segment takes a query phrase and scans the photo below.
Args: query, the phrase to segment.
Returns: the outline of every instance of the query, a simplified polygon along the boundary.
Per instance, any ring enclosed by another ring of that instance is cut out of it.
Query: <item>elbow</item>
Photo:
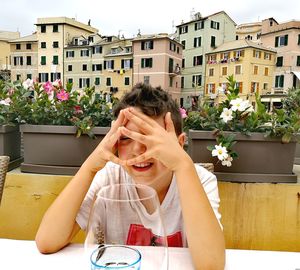
[[[37,234],[35,238],[35,242],[38,250],[39,250],[40,253],[45,254],[49,254],[57,252],[60,248],[56,247],[52,244],[51,243],[47,237],[44,237],[38,234]]]

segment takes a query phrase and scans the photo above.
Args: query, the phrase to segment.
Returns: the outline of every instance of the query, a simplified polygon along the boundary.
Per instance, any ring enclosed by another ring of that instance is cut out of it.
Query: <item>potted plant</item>
[[[111,108],[115,98],[110,102],[102,96],[96,96],[94,87],[83,90],[73,90],[71,84],[67,84],[65,89],[59,79],[54,82],[39,83],[28,80],[23,83],[23,87],[30,93],[30,99],[26,106],[25,114],[21,115],[21,121],[27,124],[20,126],[24,141],[24,161],[21,165],[21,172],[27,172],[61,174],[73,174],[78,170],[82,163],[105,135],[109,129],[112,118]]]
[[[27,94],[19,82],[14,84],[6,81],[0,80],[0,155],[8,156],[10,157],[10,161],[8,166],[8,170],[11,170],[19,166],[22,161],[21,152],[21,135],[19,130],[20,116],[26,109],[27,98]]]
[[[184,120],[184,127],[188,134],[188,151],[195,162],[211,162],[215,164],[215,172],[219,180],[238,182],[297,182],[297,177],[292,173],[294,156],[296,144],[295,136],[299,132],[300,126],[300,120],[298,111],[292,110],[288,113],[284,109],[274,109],[273,113],[268,113],[265,107],[261,102],[258,94],[256,94],[256,111],[248,100],[242,100],[239,96],[239,90],[236,86],[236,82],[232,76],[228,76],[228,88],[225,92],[226,100],[215,106],[205,100],[198,111],[190,112]]]

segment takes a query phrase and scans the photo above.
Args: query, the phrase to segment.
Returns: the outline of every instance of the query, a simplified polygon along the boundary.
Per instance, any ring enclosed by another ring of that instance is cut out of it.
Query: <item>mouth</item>
[[[146,171],[152,167],[153,163],[147,162],[141,162],[143,163],[139,163],[132,165],[133,169],[140,172],[145,171]]]

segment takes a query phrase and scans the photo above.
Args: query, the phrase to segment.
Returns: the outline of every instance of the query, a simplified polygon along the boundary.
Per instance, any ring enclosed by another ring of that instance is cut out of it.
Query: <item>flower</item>
[[[78,90],[72,89],[72,84],[68,84],[64,88],[60,79],[53,82],[38,83],[28,79],[22,83],[17,82],[13,83],[3,82],[0,81],[0,124],[20,124],[24,123],[36,125],[62,125],[75,126],[77,129],[77,137],[84,133],[93,137],[92,128],[96,126],[110,126],[113,117],[112,112],[112,105],[118,101],[113,96],[108,105],[105,99],[97,96],[94,87]]]
[[[266,108],[262,103],[258,94],[255,95],[256,106],[255,111],[249,100],[239,97],[239,90],[236,86],[236,82],[232,76],[227,77],[228,87],[225,93],[226,99],[213,107],[209,100],[204,100],[197,111],[189,112],[187,117],[184,120],[184,130],[188,132],[188,129],[213,131],[218,145],[207,147],[214,157],[218,157],[218,161],[222,161],[222,166],[231,166],[233,161],[238,155],[234,150],[234,145],[236,144],[235,135],[237,132],[250,136],[252,132],[259,132],[264,133],[266,137],[281,137],[283,143],[287,143],[300,132],[300,88],[297,92],[294,88],[285,100],[283,100],[283,109],[273,109],[272,113],[268,112]]]
[[[183,119],[187,117],[187,113],[185,109],[183,108],[179,108],[179,109],[181,116]]]

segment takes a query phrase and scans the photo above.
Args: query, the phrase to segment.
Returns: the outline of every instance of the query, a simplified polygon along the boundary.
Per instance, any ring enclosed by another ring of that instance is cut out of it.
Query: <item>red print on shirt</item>
[[[162,241],[161,237],[154,234],[153,234],[151,230],[146,228],[142,225],[136,224],[131,224],[128,233],[126,244],[129,245],[149,246],[150,245],[157,246],[161,245]],[[183,247],[182,238],[181,232],[179,231],[175,233],[167,236],[167,240],[169,248],[170,247]]]

